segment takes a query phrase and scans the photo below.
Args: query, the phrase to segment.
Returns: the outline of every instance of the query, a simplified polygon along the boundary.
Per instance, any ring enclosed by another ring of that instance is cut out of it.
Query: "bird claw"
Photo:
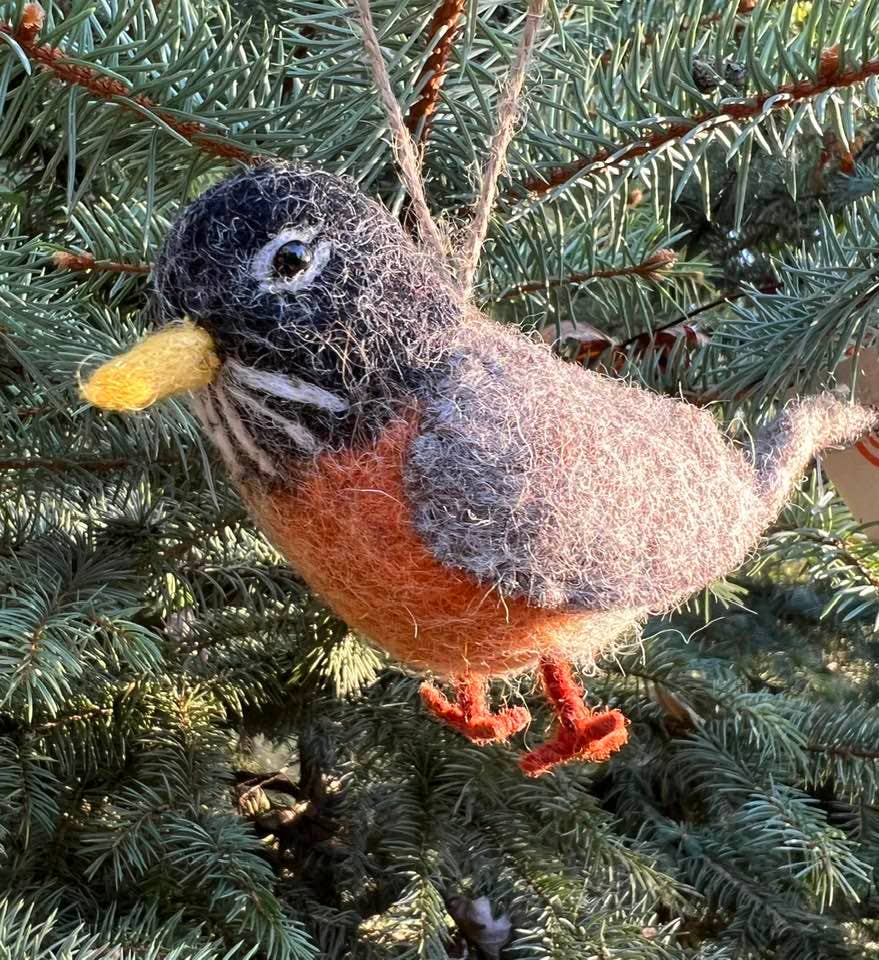
[[[545,658],[540,664],[540,673],[543,689],[557,717],[558,727],[554,737],[521,757],[519,766],[528,776],[537,777],[562,764],[574,761],[603,762],[624,745],[628,740],[627,719],[619,710],[594,711],[584,703],[582,686],[576,681],[570,663]],[[430,682],[422,684],[420,691],[424,704],[434,715],[478,745],[504,742],[527,725],[532,717],[526,707],[506,708],[492,714],[488,703],[485,680],[465,675],[456,680],[456,700],[451,702],[440,689]]]
[[[526,707],[505,708],[495,713],[490,712],[485,694],[484,682],[474,678],[463,678],[457,681],[457,698],[455,702],[450,701],[435,685],[425,682],[420,689],[421,697],[425,705],[434,715],[478,745],[504,742],[527,725],[530,720],[530,713]]]
[[[574,761],[591,762],[603,762],[624,745],[628,738],[627,727],[628,721],[619,710],[592,712],[584,707],[585,715],[570,722],[562,722],[554,738],[522,756],[519,762],[521,768],[529,777],[537,777],[549,771],[558,765]]]
[[[604,762],[628,741],[628,721],[619,710],[594,711],[584,703],[584,690],[575,679],[571,665],[567,662],[545,658],[540,664],[540,676],[545,695],[556,713],[558,726],[555,737],[520,758],[520,767],[528,776],[537,777],[559,765],[573,761]]]

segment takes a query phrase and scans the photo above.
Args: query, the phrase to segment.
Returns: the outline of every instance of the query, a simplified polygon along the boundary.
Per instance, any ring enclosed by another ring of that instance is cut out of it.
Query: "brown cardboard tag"
[[[865,524],[875,524],[866,528],[864,532],[871,539],[879,543],[879,434],[873,433],[846,449],[827,451],[822,457],[823,468],[856,519]],[[857,401],[879,407],[879,348],[874,345],[859,350],[856,368],[853,357],[846,360],[837,368],[837,377],[840,384],[850,386],[855,377],[855,397]]]

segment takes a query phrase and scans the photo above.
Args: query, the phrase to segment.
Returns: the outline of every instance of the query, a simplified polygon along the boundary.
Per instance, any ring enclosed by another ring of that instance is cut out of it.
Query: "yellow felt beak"
[[[138,411],[172,395],[201,388],[215,381],[220,365],[211,334],[187,320],[154,333],[122,355],[107,362],[94,371],[81,388],[83,399],[104,410],[121,411]]]

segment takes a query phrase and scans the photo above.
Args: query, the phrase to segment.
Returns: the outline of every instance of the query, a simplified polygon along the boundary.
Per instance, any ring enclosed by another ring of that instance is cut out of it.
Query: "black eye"
[[[275,275],[284,278],[291,278],[308,268],[313,259],[313,253],[310,245],[298,240],[292,240],[283,244],[276,252],[273,259],[273,268]]]

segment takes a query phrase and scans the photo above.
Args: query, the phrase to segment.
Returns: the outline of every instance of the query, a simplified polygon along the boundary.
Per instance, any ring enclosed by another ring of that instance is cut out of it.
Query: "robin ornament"
[[[534,776],[568,760],[602,761],[627,741],[627,722],[620,712],[587,707],[570,662],[590,660],[650,613],[667,610],[745,560],[818,449],[856,440],[877,424],[876,412],[826,395],[789,404],[749,452],[727,441],[711,413],[559,360],[548,348],[490,320],[468,302],[432,255],[419,248],[383,206],[365,196],[353,182],[318,170],[278,163],[247,170],[213,186],[185,210],[171,230],[155,267],[155,291],[166,325],[126,354],[97,369],[83,387],[85,399],[106,410],[134,410],[185,390],[258,525],[308,584],[348,624],[404,664],[454,684],[453,701],[431,682],[421,688],[426,708],[478,744],[506,740],[530,721],[523,706],[490,712],[486,680],[536,668],[558,721],[551,739],[522,756],[522,769]]]
[[[490,710],[487,681],[536,668],[557,722],[548,740],[520,758],[523,771],[535,777],[568,760],[604,761],[627,741],[627,721],[619,711],[587,707],[571,663],[592,660],[651,613],[666,611],[744,561],[817,450],[858,439],[877,423],[877,412],[827,395],[790,404],[748,452],[726,441],[710,413],[561,361],[548,348],[488,319],[471,303],[472,282],[544,3],[530,0],[522,36],[504,88],[469,232],[452,258],[427,208],[414,145],[393,94],[367,0],[356,0],[364,44],[421,238],[416,243],[383,206],[363,195],[354,182],[317,169],[277,162],[254,167],[218,183],[187,207],[170,231],[154,269],[154,285],[164,326],[124,355],[97,369],[83,386],[84,398],[104,410],[135,411],[174,394],[190,392],[194,411],[214,443],[256,522],[316,594],[355,630],[408,666],[453,685],[452,700],[432,681],[421,686],[426,709],[478,744],[506,740],[531,720],[525,707]]]

